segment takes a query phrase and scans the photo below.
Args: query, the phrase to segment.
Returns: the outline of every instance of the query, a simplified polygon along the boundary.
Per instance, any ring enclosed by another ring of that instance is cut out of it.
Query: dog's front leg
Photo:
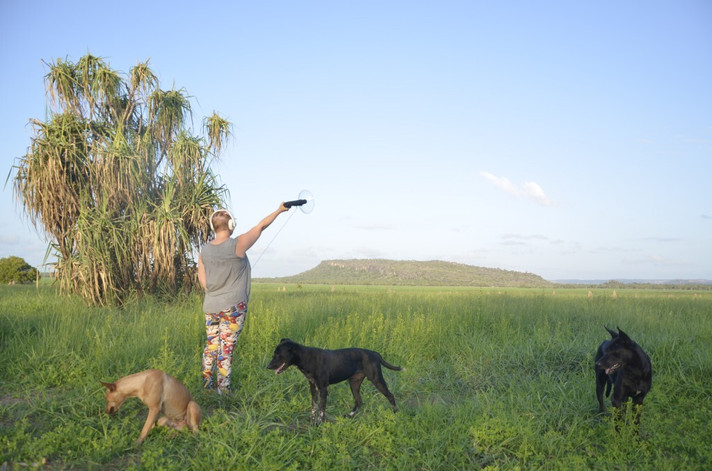
[[[640,416],[642,412],[643,404],[643,398],[639,396],[635,396],[632,401],[633,402],[632,409],[633,413],[634,423],[636,427],[640,425]]]
[[[614,411],[614,416],[615,428],[617,432],[620,432],[620,425],[625,416],[625,409],[626,401],[625,388],[622,383],[621,376],[616,375],[613,392],[611,399],[611,403]]]
[[[625,395],[621,398],[614,395],[612,402],[614,413],[615,430],[620,433],[621,424],[625,422],[628,406],[628,399]]]
[[[605,413],[605,407],[603,398],[604,390],[609,380],[607,375],[602,371],[596,370],[596,395],[599,405],[599,413]]]
[[[311,417],[312,422],[316,423],[317,418],[318,404],[318,390],[316,386],[313,382],[309,381],[310,390],[312,402],[312,406]]]
[[[136,443],[139,445],[143,442],[146,437],[155,424],[157,418],[160,412],[160,407],[149,408],[148,416],[142,430],[140,435]]]
[[[323,385],[317,388],[319,397],[319,402],[317,410],[316,426],[320,424],[325,420],[325,416],[326,402],[328,391],[328,385]]]

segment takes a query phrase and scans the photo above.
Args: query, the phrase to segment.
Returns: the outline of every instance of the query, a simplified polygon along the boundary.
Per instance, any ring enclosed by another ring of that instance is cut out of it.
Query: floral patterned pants
[[[217,389],[219,393],[230,393],[230,376],[232,368],[232,361],[234,346],[242,330],[247,310],[247,304],[242,302],[228,310],[217,313],[205,313],[205,322],[207,339],[202,361],[202,372],[204,388],[213,390],[216,386],[213,377],[213,369],[217,370]]]

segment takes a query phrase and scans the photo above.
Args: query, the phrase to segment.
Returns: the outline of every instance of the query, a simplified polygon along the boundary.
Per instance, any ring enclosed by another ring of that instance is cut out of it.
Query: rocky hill
[[[491,268],[486,268],[444,261],[400,261],[376,259],[366,259],[364,260],[331,260],[321,262],[317,267],[297,275],[287,277],[258,279],[254,281],[289,283],[314,284],[371,285],[433,286],[513,287],[548,287],[554,284],[534,274]]]

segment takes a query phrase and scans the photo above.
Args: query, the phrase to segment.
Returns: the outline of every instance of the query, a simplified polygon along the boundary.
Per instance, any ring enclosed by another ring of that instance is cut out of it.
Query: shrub
[[[0,259],[0,283],[6,284],[25,283],[35,281],[37,274],[37,270],[30,265],[22,258],[15,256],[12,256]]]

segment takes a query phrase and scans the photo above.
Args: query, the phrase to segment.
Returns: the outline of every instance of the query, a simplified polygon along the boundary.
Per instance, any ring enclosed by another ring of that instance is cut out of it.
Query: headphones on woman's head
[[[213,223],[213,219],[215,215],[219,212],[226,212],[229,217],[228,225],[228,229],[232,232],[235,228],[235,221],[233,216],[229,210],[225,209],[216,209],[211,215],[209,220],[211,229],[215,234],[215,229]]]

